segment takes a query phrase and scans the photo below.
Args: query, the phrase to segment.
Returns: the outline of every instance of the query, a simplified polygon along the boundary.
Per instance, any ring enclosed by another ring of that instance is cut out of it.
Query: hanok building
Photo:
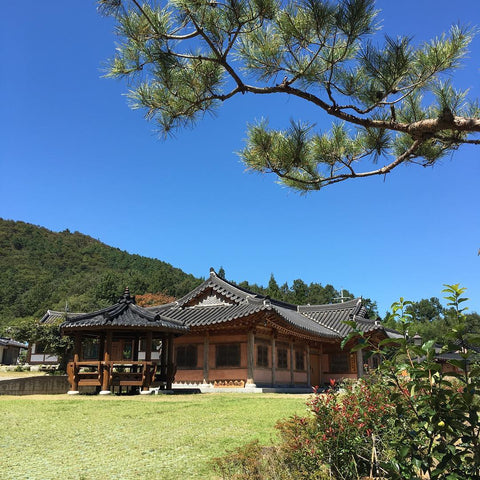
[[[85,314],[68,314],[66,321],[61,325],[62,332],[75,338],[74,360],[69,365],[69,375],[72,392],[82,385],[95,385],[105,393],[118,386],[131,386],[146,391],[160,382],[161,387],[181,386],[196,387],[204,391],[227,387],[246,390],[322,386],[332,379],[357,378],[363,374],[364,360],[362,352],[350,353],[348,346],[343,350],[340,344],[352,329],[345,322],[354,321],[359,329],[375,342],[390,336],[377,321],[369,319],[360,298],[341,303],[324,305],[293,305],[247,291],[221,278],[211,269],[209,278],[187,295],[175,302],[155,307],[140,308],[127,291],[117,304],[96,312]],[[50,321],[47,316],[42,319],[46,324]]]
[[[150,308],[163,317],[177,321],[189,327],[189,332],[175,339],[176,384],[184,384],[215,387],[301,387],[320,386],[332,379],[355,378],[363,374],[364,362],[361,351],[352,355],[348,349],[341,350],[341,342],[351,330],[346,321],[355,321],[359,329],[377,340],[388,336],[379,323],[367,318],[367,313],[360,298],[339,304],[298,306],[278,301],[243,289],[221,278],[211,268],[210,277],[190,293],[174,303]]]

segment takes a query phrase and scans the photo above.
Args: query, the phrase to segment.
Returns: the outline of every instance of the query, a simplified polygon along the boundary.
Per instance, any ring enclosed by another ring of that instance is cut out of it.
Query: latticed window
[[[269,366],[268,355],[268,346],[264,345],[257,345],[257,366],[263,367],[267,367]]]
[[[300,370],[301,371],[305,370],[304,357],[304,352],[302,351],[295,351],[295,364],[296,370]]]
[[[240,350],[240,344],[236,343],[237,344],[220,344],[216,346],[216,367],[236,367],[240,366],[241,359]]]
[[[176,349],[176,359],[177,367],[184,368],[195,368],[197,365],[197,345],[179,345]]]
[[[281,369],[287,369],[288,367],[288,350],[285,348],[278,348],[277,351],[277,367]]]
[[[349,353],[337,353],[330,355],[330,373],[349,373]]]

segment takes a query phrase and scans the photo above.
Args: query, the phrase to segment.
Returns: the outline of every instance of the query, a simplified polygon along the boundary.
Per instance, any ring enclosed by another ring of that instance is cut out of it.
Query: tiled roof
[[[367,318],[367,313],[360,298],[337,304],[319,305],[293,305],[251,292],[235,285],[221,278],[211,269],[209,278],[187,295],[175,302],[154,307],[139,308],[127,292],[118,303],[110,307],[88,314],[67,313],[67,320],[61,324],[62,329],[82,327],[160,327],[184,333],[191,328],[222,324],[251,316],[260,312],[269,312],[276,316],[279,322],[283,322],[291,328],[321,337],[337,339],[343,338],[352,330],[345,322],[354,320],[361,331],[365,332],[382,331],[387,335],[382,325]],[[65,318],[65,313],[48,310],[41,322],[52,323]]]
[[[73,313],[62,311],[55,311],[49,309],[45,314],[39,321],[42,324],[56,324],[60,322],[65,320],[66,316],[70,319],[74,318],[81,315],[84,315],[84,313]]]
[[[5,347],[13,347],[24,348],[24,349],[28,348],[28,344],[22,343],[12,339],[0,337],[0,346]]]
[[[185,333],[189,328],[182,323],[173,319],[168,319],[149,309],[143,308],[136,305],[127,288],[124,295],[120,298],[119,302],[109,307],[94,312],[83,314],[67,314],[66,319],[59,327],[64,331],[71,329],[94,327],[124,327],[159,328],[171,332]]]
[[[343,322],[355,320],[360,330],[367,332],[383,329],[380,325],[366,317],[366,310],[362,305],[361,298],[339,304],[298,306],[275,300],[249,291],[235,285],[217,276],[212,269],[209,278],[194,290],[176,302],[158,307],[149,308],[165,317],[181,321],[191,327],[207,326],[224,323],[263,311],[269,311],[274,312],[292,327],[323,337],[332,338],[343,338],[351,331],[351,327]],[[196,304],[191,305],[193,299],[203,296],[203,300]],[[223,304],[218,298],[224,298]]]

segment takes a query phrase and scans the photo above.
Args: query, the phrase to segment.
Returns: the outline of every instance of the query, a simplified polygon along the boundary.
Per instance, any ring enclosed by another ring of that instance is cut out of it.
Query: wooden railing
[[[72,391],[78,391],[79,386],[91,386],[102,387],[103,390],[109,390],[115,386],[138,386],[146,391],[155,380],[168,385],[173,381],[174,371],[173,365],[165,365],[161,368],[157,361],[137,361],[124,360],[120,361],[88,361],[68,362],[67,369],[68,378]]]

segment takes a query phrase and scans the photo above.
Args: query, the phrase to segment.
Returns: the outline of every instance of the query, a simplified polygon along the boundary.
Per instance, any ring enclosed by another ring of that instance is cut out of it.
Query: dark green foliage
[[[458,318],[455,311],[450,308],[444,308],[437,297],[432,297],[429,299],[422,299],[417,302],[405,302],[405,317],[409,317],[409,328],[408,335],[413,336],[416,334],[420,335],[424,341],[434,340],[439,343],[443,343],[445,339],[458,324]],[[480,334],[480,316],[476,313],[467,313],[465,311],[463,316],[467,326],[466,337],[470,336]],[[389,327],[401,331],[403,327],[396,316],[389,313],[387,313],[383,323]]]
[[[73,341],[71,337],[61,336],[58,324],[41,324],[35,319],[21,319],[13,326],[4,327],[4,333],[8,336],[27,343],[35,343],[44,350],[59,358],[59,370],[65,373],[67,363],[72,353],[73,345]]]
[[[142,294],[152,292],[160,292],[177,297],[185,295],[202,281],[162,261],[134,255],[106,245],[99,241],[78,232],[72,233],[68,230],[58,233],[29,224],[0,219],[0,328],[8,324],[18,324],[22,318],[33,318],[38,319],[49,309],[63,311],[68,303],[68,311],[89,311],[106,306],[117,300],[127,285],[133,294]]]
[[[465,143],[479,144],[475,133],[480,132],[480,111],[477,101],[468,99],[467,92],[456,90],[450,83],[450,77],[467,55],[475,30],[453,25],[449,32],[422,44],[415,43],[413,38],[380,35],[381,22],[377,18],[374,0],[286,0],[278,3],[273,0],[174,0],[160,3],[154,0],[98,0],[100,11],[114,18],[118,40],[116,52],[107,70],[107,76],[124,79],[128,85],[132,108],[143,110],[147,119],[155,121],[161,134],[165,137],[175,130],[194,125],[208,113],[214,113],[229,99],[245,95],[273,95],[294,97],[317,109],[320,118],[329,117],[333,123],[329,131],[318,131],[314,123],[292,120],[287,128],[271,129],[267,120],[261,119],[248,127],[246,146],[239,154],[247,167],[258,172],[275,174],[284,185],[303,192],[315,190],[347,179],[386,174],[405,162],[430,166]]]

